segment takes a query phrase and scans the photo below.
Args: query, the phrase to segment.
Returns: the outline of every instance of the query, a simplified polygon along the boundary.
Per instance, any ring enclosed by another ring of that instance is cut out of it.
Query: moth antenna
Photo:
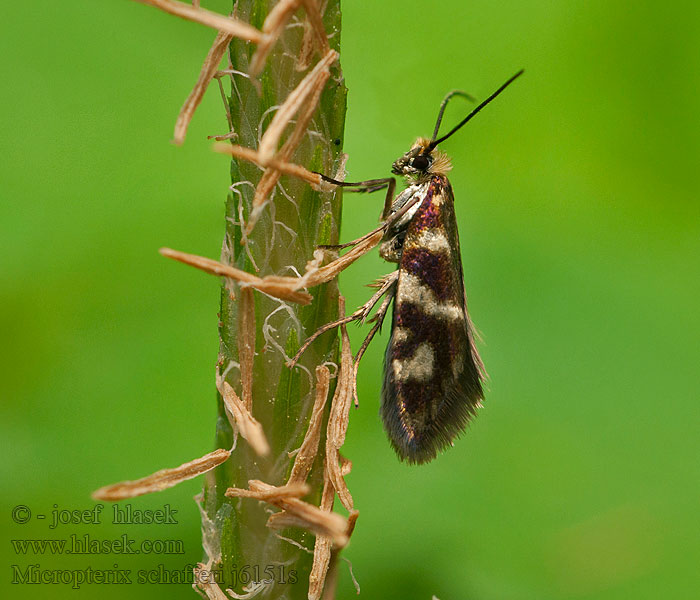
[[[436,139],[443,116],[445,110],[448,103],[451,98],[457,95],[464,97],[473,102],[477,101],[473,96],[463,91],[459,90],[453,90],[446,95],[442,102],[440,106],[439,112],[433,134],[431,138],[431,141]]]
[[[438,139],[433,139],[427,147],[428,152],[433,150],[437,145],[446,140],[473,118],[479,112],[502,92],[516,79],[523,74],[524,70],[523,68],[511,77],[485,100],[474,109],[457,125],[445,135]],[[442,106],[441,111],[440,118],[442,115]]]

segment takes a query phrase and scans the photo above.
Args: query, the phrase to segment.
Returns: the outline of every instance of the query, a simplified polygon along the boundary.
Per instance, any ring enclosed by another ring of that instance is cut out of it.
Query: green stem
[[[203,505],[208,525],[203,528],[205,548],[221,549],[222,571],[225,585],[240,595],[247,580],[273,578],[275,583],[267,597],[306,598],[312,555],[276,535],[287,536],[312,551],[315,537],[300,529],[277,532],[266,527],[269,506],[251,499],[228,499],[223,494],[228,487],[247,488],[249,479],[258,479],[273,485],[285,484],[293,459],[287,454],[301,445],[313,404],[314,370],[318,364],[337,358],[337,334],[326,333],[310,347],[294,371],[284,366],[285,356],[292,357],[302,340],[321,325],[338,317],[338,291],[335,281],[309,290],[314,299],[310,305],[301,307],[254,292],[256,341],[253,369],[252,412],[262,425],[271,447],[270,455],[261,459],[240,437],[230,460],[207,478]],[[255,187],[261,176],[260,169],[246,161],[231,161],[232,191],[226,203],[226,233],[222,261],[258,274],[293,274],[292,266],[302,273],[317,244],[337,243],[340,223],[340,194],[314,192],[306,183],[284,175],[248,240],[247,247],[241,244],[240,211],[247,221]],[[237,144],[256,149],[260,135],[274,114],[270,107],[279,106],[307,73],[294,69],[304,28],[289,26],[276,44],[259,79],[261,94],[246,76],[233,74],[229,103]],[[335,173],[341,155],[346,102],[346,90],[338,63],[334,64],[308,133],[293,156],[293,161],[315,171]],[[241,397],[238,339],[240,327],[240,291],[226,282],[222,287],[220,321],[220,369]],[[236,16],[260,28],[270,7],[265,0],[241,0],[235,4]],[[234,39],[229,53],[235,70],[245,73],[256,46]],[[329,0],[323,16],[327,31],[336,33],[330,40],[331,46],[339,51],[340,19],[339,0]],[[227,448],[233,444],[233,433],[219,396],[216,446]],[[313,491],[306,499],[318,504],[322,487],[323,443],[308,481]]]

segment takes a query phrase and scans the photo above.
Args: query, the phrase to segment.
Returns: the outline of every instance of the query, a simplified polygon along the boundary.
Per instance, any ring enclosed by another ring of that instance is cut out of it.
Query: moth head
[[[425,138],[418,138],[409,151],[393,163],[392,168],[392,173],[405,176],[412,180],[418,180],[424,177],[434,174],[444,174],[451,169],[450,161],[445,154],[432,148],[431,141]]]
[[[397,175],[402,175],[412,177],[418,177],[428,171],[433,161],[430,151],[426,152],[425,151],[429,141],[423,138],[419,138],[413,145],[408,152],[394,162],[392,166],[392,172]]]

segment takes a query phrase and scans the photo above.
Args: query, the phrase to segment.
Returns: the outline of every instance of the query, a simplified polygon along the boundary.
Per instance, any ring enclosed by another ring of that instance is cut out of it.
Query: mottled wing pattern
[[[483,368],[474,344],[472,330],[467,311],[452,188],[447,178],[441,175],[433,175],[425,197],[407,227],[399,266],[400,270],[395,298],[391,337],[385,357],[385,378],[382,393],[381,415],[391,442],[400,458],[411,463],[420,463],[430,461],[463,430],[483,399]]]

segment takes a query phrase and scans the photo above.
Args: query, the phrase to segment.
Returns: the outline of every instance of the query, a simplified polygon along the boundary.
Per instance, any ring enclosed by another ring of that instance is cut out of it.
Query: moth
[[[440,452],[452,444],[481,406],[485,370],[474,341],[474,330],[468,313],[452,187],[447,175],[451,168],[450,158],[436,147],[448,139],[522,74],[522,69],[507,81],[446,134],[438,137],[444,111],[450,99],[458,95],[470,97],[461,91],[450,92],[442,101],[432,138],[418,138],[407,152],[392,164],[392,174],[405,177],[407,187],[394,198],[396,180],[392,177],[352,183],[340,181],[321,175],[325,181],[357,191],[375,191],[386,188],[380,255],[386,261],[398,264],[398,269],[375,283],[378,290],[368,302],[351,315],[321,328],[304,345],[297,356],[321,333],[337,325],[354,320],[366,321],[375,306],[384,298],[375,315],[368,320],[376,322],[355,358],[357,364],[369,342],[380,327],[393,300],[391,332],[385,355],[380,414],[388,437],[399,458],[413,464],[429,462]],[[337,248],[356,244],[365,237]]]

